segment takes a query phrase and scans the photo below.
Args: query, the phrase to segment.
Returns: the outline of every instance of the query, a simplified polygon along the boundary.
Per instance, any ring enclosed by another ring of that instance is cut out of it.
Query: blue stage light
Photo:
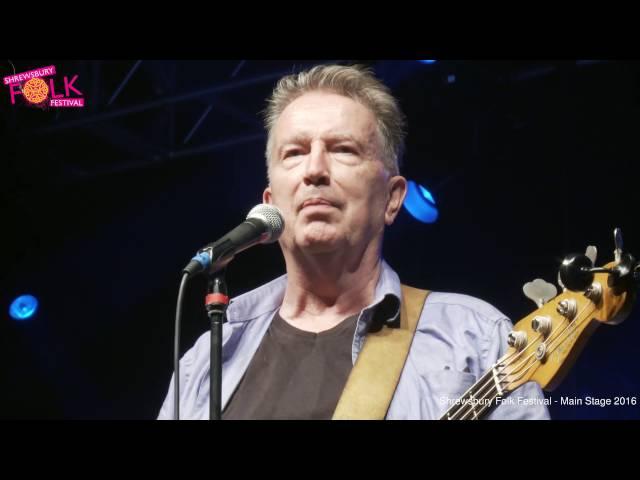
[[[432,64],[436,62],[438,60],[418,60],[422,63],[428,64]]]
[[[435,204],[435,201],[431,193],[424,187],[410,180],[408,182],[408,190],[404,202],[404,206],[411,215],[418,220],[424,223],[434,223],[438,217],[438,210]]]
[[[12,318],[18,320],[25,320],[31,318],[36,312],[38,308],[38,300],[34,296],[30,295],[21,295],[14,300],[11,304],[9,309],[9,313]]]

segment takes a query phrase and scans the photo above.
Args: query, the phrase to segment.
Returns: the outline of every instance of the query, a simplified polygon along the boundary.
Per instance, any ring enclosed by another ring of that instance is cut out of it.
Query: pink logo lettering
[[[64,76],[64,80],[66,96],[68,97],[70,96],[69,91],[70,89],[74,91],[78,96],[82,96],[83,94],[73,86],[73,84],[78,77],[78,75],[74,75],[69,83],[67,76]]]
[[[15,95],[18,94],[22,95],[22,93],[18,84],[10,84],[9,87],[10,88],[11,102],[12,105],[15,105]],[[13,90],[16,89],[18,90]]]
[[[62,94],[56,94],[55,90],[54,83],[53,79],[50,79],[50,88],[51,94],[53,99],[62,98],[65,96]]]

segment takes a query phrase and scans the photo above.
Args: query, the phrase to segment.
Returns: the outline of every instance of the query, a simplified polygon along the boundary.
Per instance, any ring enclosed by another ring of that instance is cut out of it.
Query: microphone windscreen
[[[261,220],[266,224],[267,228],[268,236],[262,243],[272,243],[278,240],[284,230],[284,219],[279,209],[273,205],[267,204],[259,204],[251,209],[246,219],[252,218]]]

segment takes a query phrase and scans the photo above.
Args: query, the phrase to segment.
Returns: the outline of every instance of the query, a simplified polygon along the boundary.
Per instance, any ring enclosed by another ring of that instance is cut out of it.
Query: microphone
[[[225,267],[234,257],[238,253],[257,244],[266,244],[276,242],[284,230],[284,220],[280,211],[277,207],[267,204],[260,204],[251,209],[244,222],[239,225],[218,240],[203,247],[182,271],[190,277],[203,272],[214,273]]]

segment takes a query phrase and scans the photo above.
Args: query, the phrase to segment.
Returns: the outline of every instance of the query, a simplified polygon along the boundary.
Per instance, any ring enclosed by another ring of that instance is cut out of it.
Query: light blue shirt
[[[390,420],[409,419],[438,419],[452,406],[451,401],[461,397],[506,351],[508,334],[512,327],[510,320],[488,303],[470,296],[452,293],[432,292],[428,297],[420,318],[408,356],[386,417]],[[227,311],[227,321],[223,328],[222,408],[224,409],[248,367],[284,297],[288,276],[284,275],[264,285],[232,299]],[[206,331],[180,360],[180,419],[208,419],[210,334]],[[500,403],[487,418],[491,419],[549,419],[549,414],[544,402],[544,395],[537,384],[529,382],[516,389],[509,397],[513,401]],[[380,277],[375,290],[375,301],[361,311],[352,343],[352,360],[354,364],[363,345],[368,326],[376,306],[388,295],[401,299],[401,281],[395,272],[383,259]],[[158,419],[172,419],[174,410],[174,375],[169,386],[169,391],[160,411]]]

